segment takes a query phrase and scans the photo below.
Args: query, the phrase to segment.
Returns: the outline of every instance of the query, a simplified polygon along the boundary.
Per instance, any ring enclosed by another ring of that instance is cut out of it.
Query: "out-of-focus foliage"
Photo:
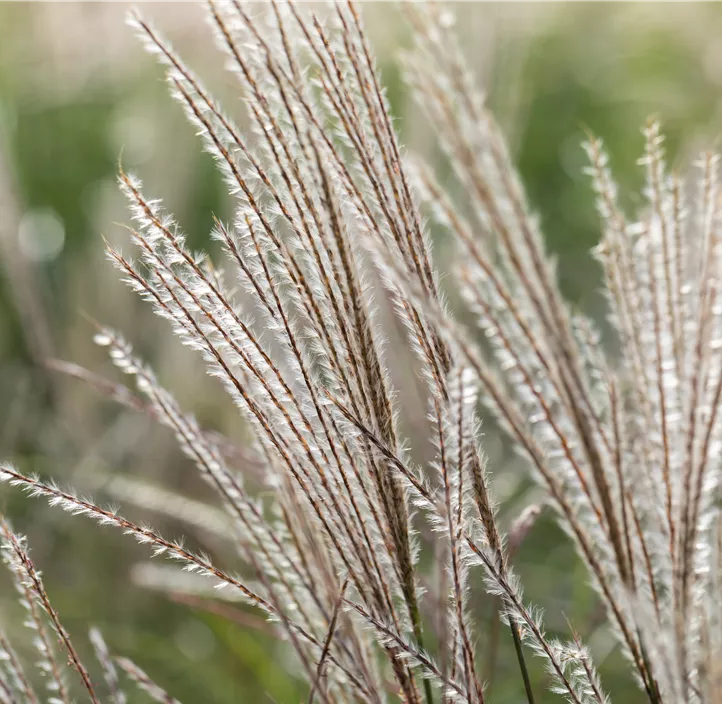
[[[123,23],[124,4],[0,4],[0,342],[0,454],[26,469],[50,473],[98,493],[111,474],[130,473],[190,492],[207,492],[168,435],[144,419],[101,398],[78,381],[62,378],[42,366],[48,356],[68,359],[105,374],[113,374],[90,343],[91,328],[82,313],[134,333],[133,341],[203,423],[242,438],[242,428],[221,393],[210,397],[201,366],[150,321],[150,315],[118,282],[103,258],[100,234],[121,241],[118,223],[127,219],[114,180],[118,159],[142,175],[149,192],[159,193],[195,242],[205,241],[215,213],[224,217],[229,206],[210,158],[204,154],[165,90],[160,73]],[[581,170],[585,161],[580,143],[587,128],[606,140],[623,193],[639,185],[635,161],[642,148],[638,128],[650,113],[662,118],[671,162],[685,165],[701,142],[716,139],[722,103],[722,42],[717,35],[722,9],[714,5],[470,4],[454,7],[464,46],[512,143],[531,200],[541,216],[550,249],[558,254],[563,292],[598,316],[603,302],[595,292],[600,276],[588,253],[599,235],[592,194]],[[102,628],[113,650],[127,654],[183,701],[261,701],[265,691],[277,702],[296,701],[301,691],[273,637],[166,600],[132,583],[133,566],[146,555],[121,537],[93,530],[13,495],[2,496],[3,507],[29,537],[48,588],[70,632],[83,632],[88,621]],[[536,524],[515,561],[530,598],[547,608],[547,626],[562,628],[568,616],[591,644],[610,692],[634,691],[620,659],[605,632],[597,631],[598,607],[568,542],[549,519]],[[390,5],[366,5],[365,9],[402,134],[409,148],[435,153],[434,139],[409,101],[394,61],[407,36],[401,18]],[[209,31],[194,5],[166,3],[145,7],[231,110],[238,107],[233,82],[217,70]],[[490,431],[485,439],[504,504],[500,520],[507,525],[531,499],[529,483],[520,480],[513,459]],[[504,676],[514,665],[506,642],[497,655],[493,686],[497,701],[514,701],[520,694],[517,678]],[[217,556],[233,558],[226,545],[200,545]],[[5,587],[0,588],[0,614],[8,607]],[[165,533],[182,533],[182,526],[169,523]]]

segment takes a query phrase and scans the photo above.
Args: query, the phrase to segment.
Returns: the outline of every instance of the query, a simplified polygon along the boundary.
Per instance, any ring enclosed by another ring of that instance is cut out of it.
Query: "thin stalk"
[[[420,651],[425,651],[423,633],[423,629],[415,590],[414,589],[408,598],[408,607],[412,624],[415,640]],[[424,693],[427,704],[434,704],[433,694],[430,680],[427,675],[423,675],[423,681]]]
[[[643,677],[644,686],[648,697],[651,704],[663,704],[663,700],[657,683],[652,674],[651,664],[650,664],[646,649],[642,640],[639,630],[636,631],[639,639],[641,655],[646,672]]]
[[[523,646],[517,624],[510,620],[510,628],[522,677],[528,704],[535,704],[533,691],[523,651]]]

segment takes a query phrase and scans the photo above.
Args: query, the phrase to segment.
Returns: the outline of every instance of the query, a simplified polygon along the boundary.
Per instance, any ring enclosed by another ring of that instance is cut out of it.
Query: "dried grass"
[[[701,155],[698,182],[688,189],[666,169],[659,125],[651,121],[644,130],[645,203],[633,220],[622,213],[601,141],[591,136],[586,146],[603,231],[596,255],[604,270],[611,323],[619,335],[621,355],[608,356],[593,322],[571,311],[559,291],[554,268],[500,133],[435,6],[404,6],[416,43],[405,58],[406,76],[448,159],[455,188],[443,189],[430,169],[407,156],[400,145],[357,6],[340,2],[322,19],[295,4],[269,4],[256,13],[236,2],[209,4],[209,17],[246,100],[251,131],[240,131],[156,30],[135,14],[130,22],[167,71],[171,90],[216,161],[238,205],[233,223],[217,222],[213,235],[227,255],[223,267],[189,250],[178,224],[133,176],[120,171],[119,183],[130,204],[136,262],[108,244],[108,256],[123,276],[223,384],[255,435],[252,447],[241,449],[199,427],[117,333],[102,327],[96,336],[118,368],[134,378],[140,397],[73,367],[70,371],[168,426],[216,493],[235,529],[239,557],[251,581],[234,576],[179,544],[74,494],[5,466],[0,477],[69,511],[118,528],[220,587],[230,600],[241,598],[261,610],[293,647],[310,686],[309,702],[386,702],[485,702],[469,583],[481,579],[509,627],[529,703],[534,699],[524,654],[532,653],[545,661],[553,690],[575,704],[608,702],[588,651],[572,627],[566,642],[547,637],[539,611],[526,602],[509,556],[539,510],[521,518],[508,544],[499,526],[479,431],[478,402],[494,414],[541,485],[579,551],[645,699],[651,702],[718,702],[721,645],[719,479],[722,307],[717,299],[720,264],[720,201],[716,154]],[[99,698],[29,559],[24,541],[3,524],[5,554],[30,617],[48,686],[57,701],[70,702],[77,684],[93,702]],[[426,398],[436,457],[428,466],[415,466],[397,422],[398,404],[388,369],[394,365],[378,320],[378,296],[387,297],[406,332]],[[479,330],[459,324],[443,300],[424,213],[455,246],[455,278]],[[92,637],[112,701],[125,703],[116,667],[158,702],[175,702],[131,662],[112,659],[97,631]],[[4,638],[0,644],[0,701],[38,701],[14,653]],[[430,524],[441,574],[436,593],[421,590],[419,525]],[[248,491],[232,460],[241,457],[273,493],[262,498]],[[52,629],[78,678],[68,686],[46,628]],[[425,602],[442,611],[433,624],[422,617]],[[205,525],[220,525],[210,507]],[[178,593],[180,583],[170,578],[165,587]]]

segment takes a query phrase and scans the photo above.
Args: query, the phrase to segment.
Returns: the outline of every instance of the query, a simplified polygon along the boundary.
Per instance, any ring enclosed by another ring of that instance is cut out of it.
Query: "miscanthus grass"
[[[179,225],[133,176],[120,171],[119,183],[131,206],[133,258],[108,245],[108,256],[127,281],[224,385],[254,435],[240,462],[228,440],[201,429],[118,333],[102,327],[96,337],[117,367],[132,377],[149,413],[176,434],[182,449],[214,489],[236,532],[240,577],[153,531],[54,484],[4,466],[0,478],[69,511],[117,528],[188,571],[155,572],[156,586],[195,595],[217,587],[216,599],[242,600],[257,608],[294,650],[309,687],[308,702],[493,702],[480,670],[479,625],[468,590],[476,582],[494,597],[519,661],[517,671],[530,704],[535,696],[526,665],[531,657],[545,661],[550,688],[568,702],[604,704],[609,701],[586,646],[571,626],[566,641],[548,637],[539,611],[526,600],[508,553],[520,536],[508,540],[499,527],[478,423],[492,413],[543,489],[583,560],[639,688],[639,702],[722,702],[722,536],[719,511],[722,369],[722,301],[718,300],[721,228],[717,154],[703,153],[689,185],[667,170],[659,126],[646,125],[640,166],[647,177],[638,215],[623,213],[602,142],[591,136],[585,145],[603,233],[595,253],[604,271],[610,324],[618,335],[620,352],[607,354],[594,322],[571,310],[559,291],[555,271],[505,144],[437,8],[404,6],[415,39],[404,61],[407,80],[449,163],[448,184],[440,184],[431,169],[405,153],[399,141],[357,5],[338,3],[320,17],[296,3],[256,6],[210,2],[209,17],[246,102],[250,129],[241,131],[159,33],[137,14],[130,22],[166,69],[169,86],[219,167],[237,204],[233,222],[217,222],[211,235],[226,253],[222,264],[189,250]],[[54,701],[125,701],[119,672],[161,703],[175,701],[129,661],[112,657],[97,631],[91,637],[106,682],[91,682],[20,538],[2,523],[4,555],[27,613],[46,686]],[[395,363],[380,326],[379,305],[388,301],[402,324],[426,401],[436,458],[425,467],[414,463],[397,419],[399,402],[388,371]],[[8,642],[0,639],[0,703],[42,700]],[[429,235],[432,224],[454,249],[452,277],[468,309],[461,324],[444,302]],[[226,531],[217,507],[192,507],[206,530]],[[422,575],[420,528],[431,527],[432,575]],[[246,490],[242,471],[252,465],[265,484],[262,497]],[[126,391],[65,365],[122,401]],[[166,502],[161,490],[147,488],[146,504]],[[514,530],[525,531],[536,510],[531,509]]]

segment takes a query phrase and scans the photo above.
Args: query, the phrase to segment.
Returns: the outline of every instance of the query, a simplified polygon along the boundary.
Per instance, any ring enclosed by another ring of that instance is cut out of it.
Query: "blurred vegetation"
[[[196,246],[206,244],[212,213],[227,217],[232,205],[208,156],[204,154],[166,92],[162,76],[123,23],[123,4],[0,4],[0,288],[0,456],[84,490],[99,492],[110,473],[131,473],[189,494],[208,495],[167,434],[99,397],[81,384],[47,371],[41,362],[49,355],[71,360],[106,375],[113,372],[91,344],[91,328],[82,313],[121,329],[155,365],[161,377],[206,424],[237,437],[242,431],[231,407],[192,356],[170,343],[168,332],[118,281],[103,257],[99,234],[123,241],[124,206],[113,185],[119,155],[175,213]],[[459,5],[458,33],[510,141],[531,201],[541,219],[550,250],[559,256],[559,278],[569,299],[598,318],[604,315],[598,272],[588,253],[597,240],[597,224],[580,144],[587,129],[605,138],[624,196],[639,186],[640,127],[650,113],[662,117],[671,162],[686,169],[700,148],[717,140],[722,92],[722,7],[711,4],[489,4]],[[82,636],[89,622],[102,628],[113,650],[130,656],[184,702],[214,702],[299,701],[303,694],[286,651],[270,636],[168,600],[131,583],[131,567],[148,555],[128,540],[3,490],[0,506],[30,538],[35,560],[44,569],[49,590],[70,632]],[[598,627],[603,617],[568,541],[545,513],[521,548],[516,563],[529,598],[546,609],[548,628],[564,630],[566,617],[589,639],[608,689],[620,701],[633,701],[635,688],[607,630]],[[395,61],[407,31],[391,6],[367,4],[369,27],[408,148],[434,154],[433,134],[428,134],[402,83]],[[232,79],[224,75],[199,11],[189,4],[145,6],[234,113],[240,110]],[[486,444],[496,476],[503,523],[509,524],[525,504],[540,498],[493,432],[487,431]],[[493,701],[518,702],[522,694],[504,631],[493,677]],[[0,616],[17,625],[17,615],[4,576],[0,578]],[[235,559],[228,546],[203,545],[223,562]],[[180,534],[184,527],[150,516],[168,534]],[[489,619],[493,606],[480,596],[478,613]],[[129,506],[128,513],[142,519],[142,512]],[[545,676],[535,665],[537,682]]]

